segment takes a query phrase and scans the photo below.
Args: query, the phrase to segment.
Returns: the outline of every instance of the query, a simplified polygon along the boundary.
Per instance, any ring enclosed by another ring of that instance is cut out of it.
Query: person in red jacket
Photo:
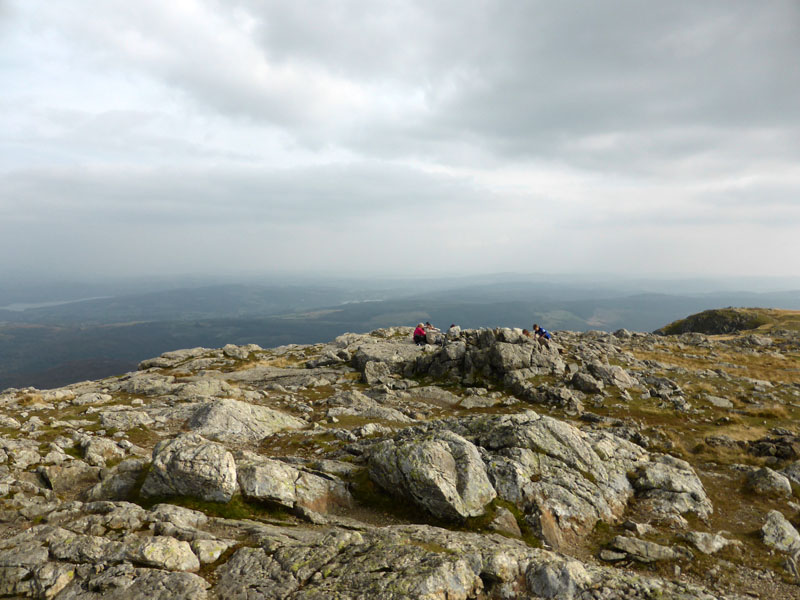
[[[419,323],[414,331],[413,336],[414,342],[418,345],[426,345],[426,332],[422,323]]]

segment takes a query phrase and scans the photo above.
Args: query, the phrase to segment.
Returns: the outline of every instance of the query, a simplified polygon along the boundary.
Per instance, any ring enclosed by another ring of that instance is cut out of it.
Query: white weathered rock
[[[204,398],[219,396],[232,396],[238,393],[236,389],[225,381],[221,379],[213,377],[204,377],[189,382],[182,385],[176,395],[181,398],[194,399]]]
[[[197,409],[187,425],[197,434],[220,441],[232,440],[240,442],[258,441],[276,432],[288,429],[299,429],[307,425],[306,421],[267,407],[247,403],[232,399],[221,399],[207,402]]]
[[[711,395],[705,395],[706,399],[713,405],[718,408],[733,408],[733,403],[728,399],[715,396]]]
[[[582,535],[591,529],[599,519],[611,523],[622,515],[634,491],[625,475],[635,462],[645,460],[647,455],[641,448],[631,443],[607,434],[589,435],[561,421],[529,413],[475,419],[467,425],[476,438],[476,442],[491,453],[487,468],[500,497],[515,504],[529,516],[529,520],[551,544],[557,547],[563,542],[563,535]]]
[[[38,451],[32,448],[22,445],[11,448],[7,448],[6,451],[8,457],[12,465],[17,469],[24,470],[34,465],[36,465],[42,462],[42,458]]]
[[[57,493],[76,493],[86,489],[94,485],[99,481],[100,471],[99,467],[90,466],[84,462],[79,460],[75,460],[65,465],[42,466],[38,470],[40,475],[50,488]]]
[[[211,501],[226,502],[230,500],[237,489],[236,476],[236,467],[233,455],[221,445],[207,440],[196,434],[184,434],[173,439],[159,442],[154,449],[152,465],[140,492],[145,496],[156,496],[185,495]]]
[[[199,560],[201,565],[211,564],[217,561],[221,555],[235,545],[237,542],[230,540],[212,540],[196,540],[191,543],[191,548]]]
[[[773,510],[768,513],[764,524],[761,530],[762,538],[765,544],[782,552],[795,555],[800,551],[800,534],[788,520],[778,510]]]
[[[383,420],[404,423],[411,422],[411,419],[396,409],[382,405],[364,394],[356,390],[348,390],[339,392],[324,400],[323,404],[330,407],[326,412],[327,417],[338,417],[346,415],[378,420]]]
[[[85,405],[91,405],[104,404],[113,400],[112,396],[108,394],[94,392],[96,393],[85,393],[73,399],[72,404],[82,406]]]
[[[152,396],[163,396],[171,394],[181,387],[174,383],[175,379],[173,376],[165,376],[152,373],[136,373],[131,375],[129,379],[120,385],[120,390],[129,394],[135,395]]]
[[[135,564],[163,569],[171,571],[197,571],[201,565],[188,542],[177,540],[171,537],[159,536],[143,536],[137,539],[127,539],[125,545],[125,558]]]
[[[574,374],[571,380],[571,384],[578,390],[588,393],[601,393],[604,386],[602,380],[596,379],[587,373],[579,372]]]
[[[243,495],[250,498],[275,502],[291,508],[299,506],[318,512],[326,512],[334,505],[345,506],[350,505],[351,499],[346,487],[342,481],[332,477],[323,477],[294,467],[281,461],[269,459],[256,459],[256,463],[251,460],[238,466],[238,479],[240,488]]]
[[[733,544],[741,544],[735,540],[730,540],[718,533],[715,534],[693,531],[686,534],[685,538],[704,554],[713,554],[727,546]]]
[[[196,348],[176,350],[164,353],[158,357],[145,360],[139,363],[138,370],[145,370],[151,368],[167,368],[174,367],[190,359],[199,357],[212,351],[209,348],[197,347]]]
[[[616,386],[621,389],[626,389],[635,386],[637,382],[621,367],[614,365],[609,365],[594,361],[596,362],[590,362],[587,366],[592,375],[607,384]]]
[[[526,577],[530,590],[538,597],[549,599],[554,598],[561,600],[571,600],[579,596],[585,588],[590,587],[592,583],[592,579],[582,564],[575,560],[565,562],[556,562],[539,565],[532,565],[528,570]]]
[[[196,528],[205,525],[208,521],[208,517],[203,513],[199,511],[171,504],[158,504],[149,512],[149,518],[154,521],[168,522],[180,528]]]
[[[125,457],[125,453],[116,442],[105,438],[91,437],[87,437],[80,443],[84,453],[84,458],[89,465],[104,467],[107,460],[118,460]]]

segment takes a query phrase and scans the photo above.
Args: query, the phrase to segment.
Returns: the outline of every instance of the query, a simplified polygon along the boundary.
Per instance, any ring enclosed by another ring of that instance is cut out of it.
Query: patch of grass
[[[542,548],[542,540],[535,534],[521,510],[515,504],[499,498],[495,498],[486,508],[484,515],[479,516],[466,519],[463,527],[458,528],[469,531],[496,533],[508,537],[516,539],[516,536],[503,532],[489,529],[489,525],[496,517],[499,508],[505,508],[513,515],[522,534],[520,539],[526,543],[529,547]]]
[[[63,449],[64,453],[77,459],[82,459],[83,457],[82,451],[78,448],[73,446],[69,447]]]
[[[319,457],[317,450],[322,449],[324,453],[335,450],[341,442],[325,428],[313,432],[305,431],[298,431],[293,433],[283,432],[264,438],[258,446],[258,453],[265,456],[292,456],[310,458]]]
[[[106,460],[105,463],[106,468],[113,468],[124,460],[124,457],[117,457]]]
[[[148,448],[154,446],[163,436],[147,427],[140,425],[126,431],[126,438],[132,443],[138,446]]]
[[[137,503],[144,508],[149,509],[158,504],[167,503],[199,511],[209,516],[214,517],[237,520],[247,519],[261,521],[278,522],[282,525],[294,525],[294,518],[285,507],[272,503],[249,500],[237,495],[228,502],[220,502],[206,501],[190,496],[163,496],[139,499]]]

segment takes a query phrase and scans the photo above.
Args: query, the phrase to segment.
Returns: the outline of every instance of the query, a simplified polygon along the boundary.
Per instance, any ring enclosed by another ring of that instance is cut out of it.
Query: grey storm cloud
[[[84,242],[102,228],[108,260],[150,251],[137,243],[146,229],[153,250],[141,268],[169,268],[163,257],[201,235],[231,240],[217,265],[236,260],[236,252],[276,254],[295,239],[306,239],[307,253],[292,264],[365,265],[424,263],[445,271],[477,264],[488,270],[525,269],[545,255],[555,270],[593,261],[623,270],[667,269],[670,258],[683,268],[729,270],[724,253],[701,264],[691,258],[696,250],[727,246],[732,238],[761,239],[770,227],[779,232],[747,258],[755,266],[769,262],[775,272],[795,273],[800,236],[792,236],[800,204],[800,5],[795,0],[644,3],[632,0],[544,2],[489,1],[243,0],[108,0],[83,11],[68,3],[39,0],[0,0],[0,186],[0,243],[27,247],[31,265],[53,254],[75,252],[74,264],[94,261],[94,245]],[[40,232],[40,247],[31,247],[32,232]],[[376,244],[372,253],[358,251],[367,241]],[[782,244],[781,258],[767,257]]]
[[[356,165],[308,167],[267,172],[254,168],[186,169],[123,169],[117,168],[40,170],[18,171],[0,179],[6,200],[0,203],[0,211],[6,222],[34,220],[89,221],[104,226],[121,220],[156,225],[160,219],[169,218],[179,222],[234,223],[264,218],[280,222],[327,223],[395,215],[399,213],[422,215],[434,204],[441,209],[473,207],[487,199],[487,195],[455,178],[442,175],[427,175],[411,168]]]
[[[329,110],[345,124],[333,132],[338,142],[392,155],[445,151],[452,143],[476,144],[488,153],[507,156],[568,156],[575,138],[627,133],[635,147],[649,143],[651,157],[678,157],[688,150],[671,140],[648,140],[649,130],[684,129],[691,145],[694,128],[713,129],[709,149],[723,149],[713,141],[726,136],[713,130],[726,129],[741,133],[745,144],[758,130],[799,126],[797,100],[800,95],[800,72],[795,65],[800,42],[800,5],[790,0],[758,5],[751,2],[663,3],[618,2],[499,2],[385,3],[292,1],[215,4],[232,21],[238,13],[250,19],[253,58],[270,67],[260,74],[259,63],[229,64],[212,49],[198,49],[187,31],[147,65],[173,84],[220,111],[238,113],[297,130],[300,138],[319,143],[313,132],[330,136]],[[402,147],[385,146],[358,126],[366,121],[391,139],[406,138]],[[359,94],[385,95],[386,108],[359,111]],[[318,95],[331,85],[342,98],[321,102]],[[611,163],[622,157],[620,152],[601,152]],[[403,97],[396,108],[401,118],[392,109],[393,97]],[[148,39],[144,25],[139,34]]]

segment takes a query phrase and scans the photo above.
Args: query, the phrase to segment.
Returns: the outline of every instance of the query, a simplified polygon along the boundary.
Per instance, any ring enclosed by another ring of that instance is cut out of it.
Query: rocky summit
[[[742,332],[716,336],[693,333],[669,336],[621,331],[557,332],[546,346],[511,328],[464,330],[440,344],[414,345],[409,327],[342,335],[332,343],[263,349],[255,345],[179,350],[142,362],[135,373],[48,390],[8,389],[0,394],[0,597],[67,600],[114,599],[149,600],[476,599],[799,599],[800,519],[800,340],[796,331]]]

